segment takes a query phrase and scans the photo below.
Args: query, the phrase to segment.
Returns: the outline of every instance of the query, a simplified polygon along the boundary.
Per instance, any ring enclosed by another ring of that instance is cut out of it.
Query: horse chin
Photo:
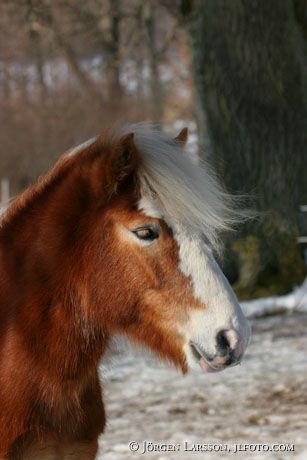
[[[210,373],[219,372],[225,369],[225,365],[224,367],[221,362],[221,364],[216,364],[218,363],[213,364],[203,351],[198,345],[191,341],[185,345],[185,352],[186,356],[187,366],[189,370],[199,370],[199,368],[206,373]]]
[[[219,372],[223,370],[225,368],[221,367],[213,367],[210,363],[205,357],[201,357],[200,361],[199,359],[199,364],[201,368],[203,371],[208,373]]]

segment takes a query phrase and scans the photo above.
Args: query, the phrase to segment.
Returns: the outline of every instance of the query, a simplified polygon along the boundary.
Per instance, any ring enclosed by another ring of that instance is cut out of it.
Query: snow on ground
[[[186,460],[209,459],[216,460],[230,458],[241,459],[286,460],[290,459],[307,460],[307,311],[251,319],[253,336],[245,357],[241,365],[216,374],[191,373],[183,377],[179,372],[148,357],[122,350],[113,365],[102,369],[103,388],[108,420],[108,425],[101,441],[101,460],[137,460],[146,458],[156,460],[173,460],[182,458]],[[184,451],[186,441],[189,449],[195,443],[204,444],[215,443],[228,445],[230,450],[234,450],[234,444],[294,444],[295,452],[213,452],[209,453]],[[142,453],[144,441],[162,444],[180,445],[180,451]],[[140,444],[139,452],[130,452],[129,445],[132,440]],[[270,302],[262,300],[257,307],[264,309]],[[292,305],[288,296],[283,296],[283,305]],[[251,316],[256,316],[254,305],[249,312]]]
[[[303,285],[297,288],[292,292],[286,295],[277,297],[278,296],[262,299],[258,299],[241,303],[242,308],[245,314],[249,318],[253,318],[275,314],[289,312],[299,311],[303,311],[307,312],[307,279],[303,284]]]

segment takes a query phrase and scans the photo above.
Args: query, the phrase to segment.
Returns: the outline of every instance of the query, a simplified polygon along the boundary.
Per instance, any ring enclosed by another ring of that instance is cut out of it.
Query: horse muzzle
[[[208,372],[217,372],[229,367],[239,364],[243,356],[245,347],[243,345],[243,340],[241,340],[239,334],[233,329],[219,331],[216,337],[216,347],[217,353],[213,356],[207,354],[203,346],[195,341],[190,341],[189,345],[194,358],[199,364],[203,371]]]

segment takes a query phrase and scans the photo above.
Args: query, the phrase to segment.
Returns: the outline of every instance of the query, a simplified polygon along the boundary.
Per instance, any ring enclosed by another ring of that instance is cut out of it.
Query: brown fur
[[[97,437],[105,427],[105,417],[97,371],[99,362],[108,345],[109,338],[117,332],[124,333],[133,340],[151,347],[161,357],[171,360],[185,372],[186,367],[178,325],[186,321],[189,309],[202,307],[194,300],[188,280],[178,271],[178,249],[170,229],[162,222],[145,216],[135,208],[139,197],[136,171],[141,161],[130,134],[117,141],[101,137],[90,146],[71,156],[62,158],[46,177],[19,197],[8,210],[0,228],[0,458],[20,459],[39,458],[67,458],[90,459],[95,457]],[[152,221],[158,222],[162,231],[159,245],[144,248],[130,241],[129,234],[135,227]],[[69,454],[69,450],[84,445],[90,454],[79,455]],[[35,449],[45,449],[44,456],[34,456]]]

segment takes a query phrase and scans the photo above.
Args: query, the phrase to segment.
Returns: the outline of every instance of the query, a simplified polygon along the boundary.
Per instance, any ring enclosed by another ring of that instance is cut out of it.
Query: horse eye
[[[132,231],[140,240],[147,241],[153,241],[159,237],[159,232],[157,228],[149,227],[141,227],[136,229]]]

